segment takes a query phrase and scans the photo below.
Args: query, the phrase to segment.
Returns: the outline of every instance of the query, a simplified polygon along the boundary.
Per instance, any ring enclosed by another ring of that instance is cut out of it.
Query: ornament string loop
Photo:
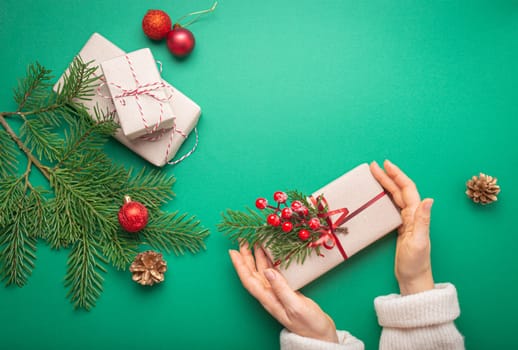
[[[215,1],[211,8],[199,11],[193,12],[190,13],[183,16],[176,21],[179,25],[181,21],[191,16],[196,16],[196,17],[187,23],[181,26],[186,27],[197,21],[202,15],[212,12],[215,10],[218,4],[218,1]]]

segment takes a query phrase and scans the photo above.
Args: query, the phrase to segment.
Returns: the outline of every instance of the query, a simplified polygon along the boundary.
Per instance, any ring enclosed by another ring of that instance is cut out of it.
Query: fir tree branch
[[[18,163],[16,156],[16,148],[13,143],[8,133],[4,130],[0,130],[0,177],[10,175],[14,175],[16,171]]]
[[[14,94],[15,100],[18,104],[17,114],[25,114],[20,112],[22,112],[26,104],[36,97],[37,100],[45,92],[43,90],[49,87],[48,81],[50,80],[50,71],[41,66],[37,61],[35,64],[28,67],[25,79],[21,80],[18,85],[18,88],[14,90]]]
[[[17,179],[10,178],[12,186],[6,199],[8,204],[1,209],[4,215],[0,221],[0,279],[8,285],[14,284],[20,287],[26,284],[34,266],[36,247],[36,238],[28,234],[33,227],[25,220],[28,215],[33,215],[34,207],[30,198],[25,196],[26,189],[24,183],[25,174]]]
[[[40,162],[20,139],[13,130],[4,118],[4,117],[0,115],[0,124],[8,134],[11,138],[17,145],[18,147],[31,161],[47,179],[50,180],[50,170]]]
[[[89,310],[94,307],[99,296],[102,291],[102,286],[104,279],[101,273],[107,273],[104,266],[107,262],[105,258],[99,253],[101,249],[92,234],[82,230],[81,238],[76,241],[71,249],[67,263],[68,267],[65,279],[65,287],[70,288],[67,297],[71,299],[75,308],[82,308]]]
[[[193,217],[187,217],[187,214],[179,214],[177,211],[172,213],[163,213],[153,216],[145,229],[140,234],[143,242],[151,246],[156,249],[163,250],[168,253],[172,251],[177,255],[182,255],[187,250],[192,253],[196,253],[205,248],[204,240],[209,234],[208,229],[200,229],[200,222]]]
[[[130,195],[133,200],[138,201],[145,205],[150,210],[158,209],[162,205],[168,200],[174,198],[174,194],[172,187],[176,181],[174,176],[155,169],[149,169],[143,168],[134,176],[132,176],[132,170],[130,170],[127,184],[124,188],[124,192],[120,195]]]
[[[37,238],[42,238],[55,249],[71,246],[65,283],[69,291],[67,295],[76,307],[88,309],[93,307],[102,290],[104,265],[109,263],[120,269],[125,269],[136,254],[138,246],[143,243],[178,254],[188,251],[195,253],[205,248],[204,241],[208,233],[194,217],[188,217],[184,214],[162,212],[159,207],[173,197],[174,177],[155,170],[142,170],[134,176],[121,165],[115,165],[103,151],[104,145],[118,127],[110,118],[96,110],[92,116],[80,102],[91,97],[98,78],[95,74],[96,68],[75,59],[55,92],[49,91],[50,72],[38,64],[29,67],[27,77],[18,84],[15,94],[18,111],[0,113],[0,154],[0,279],[21,286],[26,283],[34,265]],[[127,193],[148,206],[152,218],[147,228],[139,235],[131,235],[119,229],[117,214],[122,198]],[[48,181],[49,191],[34,187],[29,180],[34,165]],[[19,117],[22,123],[18,136],[7,122],[7,117]],[[17,158],[19,154],[27,156],[26,170],[19,176]]]

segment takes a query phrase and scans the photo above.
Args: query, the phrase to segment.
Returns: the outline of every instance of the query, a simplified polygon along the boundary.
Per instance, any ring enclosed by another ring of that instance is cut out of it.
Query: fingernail
[[[268,281],[272,281],[276,279],[275,272],[271,269],[268,269],[264,270],[264,275]]]
[[[432,206],[434,202],[434,200],[432,199],[427,199],[424,204],[423,207],[426,211],[430,211]]]
[[[392,166],[393,164],[390,160],[386,159],[385,162],[386,165]]]

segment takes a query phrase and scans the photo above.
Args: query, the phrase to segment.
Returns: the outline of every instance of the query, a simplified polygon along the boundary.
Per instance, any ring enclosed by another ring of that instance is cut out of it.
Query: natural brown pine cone
[[[136,282],[142,285],[152,285],[164,281],[164,274],[167,269],[167,263],[163,259],[162,254],[152,251],[147,251],[140,253],[136,256],[129,269],[133,273],[132,279]]]
[[[467,188],[466,193],[475,203],[479,203],[483,205],[491,203],[497,200],[497,196],[500,191],[500,186],[496,184],[497,180],[498,179],[481,173],[478,177],[474,175],[466,184]]]

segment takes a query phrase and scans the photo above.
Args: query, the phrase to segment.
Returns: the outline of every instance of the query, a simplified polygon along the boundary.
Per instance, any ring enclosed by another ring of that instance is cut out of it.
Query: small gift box
[[[195,127],[202,111],[199,106],[177,89],[173,87],[165,81],[161,80],[171,94],[169,105],[174,116],[174,126],[164,131],[160,136],[147,138],[143,137],[133,140],[124,135],[121,129],[117,130],[114,136],[117,140],[149,162],[157,166],[163,166],[172,160],[187,137]],[[80,51],[79,55],[84,62],[91,62],[97,69],[95,74],[102,77],[103,73],[99,65],[105,61],[125,55],[124,51],[99,34],[95,32]],[[96,93],[91,100],[81,101],[86,107],[94,118],[94,107],[105,113],[112,113],[117,121],[118,117],[112,98],[105,98],[111,95],[107,85],[100,79],[96,88]],[[63,80],[62,76],[54,87],[55,91]]]
[[[315,198],[322,198],[319,202],[321,213],[329,214],[328,219],[330,228],[336,226],[335,232],[329,232],[329,237],[323,237],[324,240],[319,247],[320,255],[315,253],[308,256],[302,264],[293,260],[287,267],[278,266],[279,270],[294,290],[301,288],[346,260],[350,257],[400,226],[402,222],[400,213],[380,184],[376,180],[371,173],[368,164],[362,164],[317,191],[310,197],[315,204]],[[272,258],[271,252],[267,250],[267,254]],[[346,231],[346,233],[341,233],[337,231]]]
[[[145,48],[100,63],[104,75],[105,83],[109,90],[118,115],[121,128],[125,136],[132,140],[144,135],[154,133],[162,129],[167,129],[174,126],[175,120],[170,103],[172,96],[172,90],[162,80],[155,61],[150,50]]]

